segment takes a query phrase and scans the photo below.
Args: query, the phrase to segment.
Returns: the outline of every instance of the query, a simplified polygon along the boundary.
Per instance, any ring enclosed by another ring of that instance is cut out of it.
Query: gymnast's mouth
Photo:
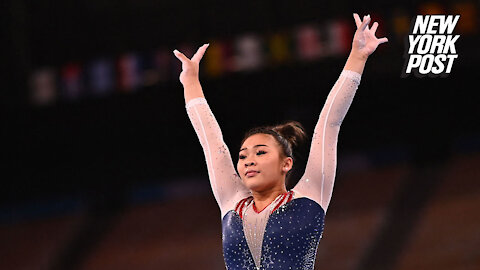
[[[248,177],[252,177],[258,174],[260,172],[258,171],[252,170],[248,170],[245,175]]]

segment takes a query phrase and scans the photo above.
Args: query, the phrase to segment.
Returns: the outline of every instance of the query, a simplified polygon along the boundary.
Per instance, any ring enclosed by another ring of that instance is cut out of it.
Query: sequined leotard
[[[361,79],[361,74],[348,70],[343,70],[328,96],[314,130],[310,152],[304,174],[294,188],[286,193],[280,195],[266,208],[261,211],[256,210],[251,192],[246,188],[235,170],[229,150],[225,143],[219,126],[204,97],[191,99],[186,105],[188,115],[202,146],[206,160],[210,182],[214,196],[220,208],[222,224],[222,232],[223,252],[226,266],[228,270],[239,269],[313,269],[318,245],[322,235],[325,215],[332,195],[336,168],[336,154],[337,140],[340,126],[350,106]]]

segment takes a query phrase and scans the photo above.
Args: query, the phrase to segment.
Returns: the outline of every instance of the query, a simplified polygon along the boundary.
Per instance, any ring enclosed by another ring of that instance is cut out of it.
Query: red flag
[[[142,74],[140,58],[137,54],[132,53],[121,56],[118,61],[118,85],[120,90],[125,92],[129,92],[134,90],[138,88],[142,83]]]
[[[320,32],[318,27],[311,25],[305,25],[296,30],[297,36],[297,52],[299,56],[302,60],[313,60],[317,59],[323,55],[324,46],[321,41],[321,37]]]
[[[339,20],[328,22],[327,27],[328,36],[327,40],[328,54],[333,55],[340,55],[348,53],[351,48],[353,33],[354,25],[352,25],[351,21]]]
[[[78,99],[81,95],[84,89],[83,85],[82,76],[82,70],[80,65],[76,63],[70,63],[66,65],[61,69],[62,84],[63,88],[62,91],[64,96],[68,99]]]
[[[164,48],[157,50],[154,54],[153,64],[153,68],[155,71],[157,75],[157,80],[161,82],[164,82],[170,79],[171,73],[172,56],[170,51]]]

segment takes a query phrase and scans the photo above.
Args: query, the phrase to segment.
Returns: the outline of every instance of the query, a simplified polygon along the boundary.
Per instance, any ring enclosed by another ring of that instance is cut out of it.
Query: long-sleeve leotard
[[[330,92],[314,129],[310,151],[304,174],[293,189],[296,197],[307,197],[318,203],[326,212],[332,196],[336,170],[336,157],[338,136],[341,124],[351,104],[361,79],[361,74],[348,70],[343,70]],[[229,150],[223,139],[221,130],[205,98],[201,97],[190,100],[186,105],[186,110],[203,149],[204,155],[206,160],[209,178],[213,193],[221,211],[221,219],[229,211],[235,208],[236,203],[242,199],[251,196],[251,192],[245,186],[235,170]]]
[[[220,128],[205,98],[200,97],[192,99],[186,104],[186,108],[188,115],[198,137],[203,150],[207,165],[208,173],[211,186],[214,196],[220,208],[222,217],[230,210],[234,208],[236,203],[240,200],[251,195],[250,191],[246,188],[241,179],[236,172],[232,160],[229,149],[223,140],[223,136]]]

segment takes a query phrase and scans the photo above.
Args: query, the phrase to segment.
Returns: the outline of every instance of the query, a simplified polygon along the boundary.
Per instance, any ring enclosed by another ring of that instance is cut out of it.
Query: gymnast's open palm
[[[358,14],[354,13],[354,17],[357,28],[356,32],[355,32],[353,41],[352,46],[352,52],[361,57],[366,59],[367,57],[375,51],[379,44],[383,43],[389,40],[385,37],[379,39],[375,35],[378,26],[378,22],[374,22],[371,29],[368,26],[371,19],[369,15],[363,17],[363,21],[361,21]]]

